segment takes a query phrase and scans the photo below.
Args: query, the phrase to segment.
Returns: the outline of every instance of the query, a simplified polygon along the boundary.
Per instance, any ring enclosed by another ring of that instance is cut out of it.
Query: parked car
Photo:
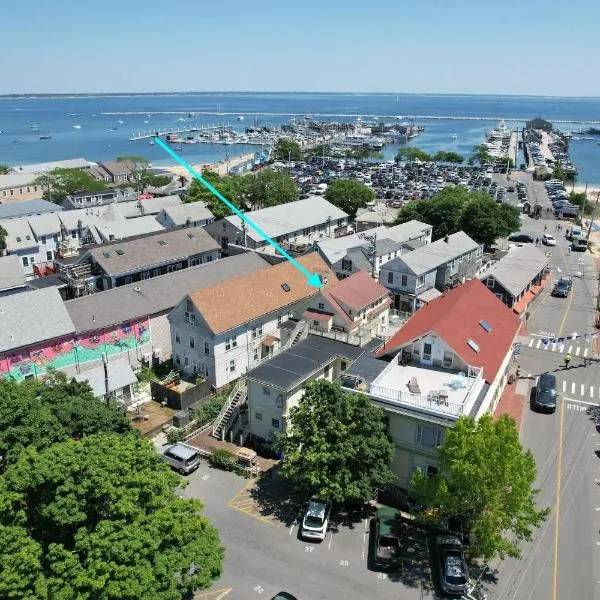
[[[571,280],[567,278],[562,278],[557,281],[552,291],[552,296],[563,297],[568,297],[572,286]]]
[[[400,550],[401,524],[397,517],[397,512],[395,508],[387,506],[382,506],[377,511],[375,522],[374,561],[376,566],[384,568],[392,568],[398,565]]]
[[[323,500],[314,497],[309,500],[305,514],[303,518],[300,534],[303,538],[307,539],[324,540],[326,535],[331,508],[331,502]]]
[[[282,591],[278,593],[270,600],[298,600],[296,597],[289,593],[284,591]]]
[[[522,243],[533,243],[534,239],[531,235],[523,233],[516,233],[511,235],[508,239],[510,241]]]
[[[534,390],[534,405],[537,409],[555,413],[557,403],[556,378],[554,374],[550,373],[544,373],[537,378]]]
[[[197,469],[200,463],[200,456],[194,449],[181,443],[168,444],[161,447],[160,450],[161,457],[172,467],[178,471],[183,475],[186,475]]]
[[[588,244],[587,240],[584,236],[572,237],[571,247],[573,251],[578,251],[585,252],[588,248]]]
[[[465,594],[468,590],[469,576],[462,543],[458,537],[450,535],[439,535],[436,539],[436,546],[439,569],[439,573],[440,585],[443,591],[450,594]]]
[[[542,238],[542,242],[544,245],[551,246],[556,246],[556,240],[553,235],[545,233],[544,233]]]

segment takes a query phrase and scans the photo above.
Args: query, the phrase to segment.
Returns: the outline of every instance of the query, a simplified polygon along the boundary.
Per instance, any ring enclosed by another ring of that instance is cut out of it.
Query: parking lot
[[[221,540],[226,550],[223,575],[210,592],[229,590],[222,598],[240,600],[269,599],[279,591],[287,591],[300,598],[313,600],[337,598],[358,599],[403,599],[438,598],[433,588],[426,533],[417,526],[408,526],[403,540],[402,569],[394,573],[376,572],[370,568],[371,518],[369,514],[335,514],[324,541],[319,543],[303,541],[299,536],[299,527],[305,499],[289,493],[277,478],[258,483],[244,479],[234,474],[213,469],[203,462],[198,470],[186,478],[189,483],[182,495],[200,499],[205,506],[204,513],[220,531]]]

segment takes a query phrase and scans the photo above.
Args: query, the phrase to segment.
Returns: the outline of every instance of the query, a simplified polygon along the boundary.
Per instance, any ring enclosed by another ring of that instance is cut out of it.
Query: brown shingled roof
[[[269,313],[319,293],[319,289],[308,285],[306,276],[289,262],[286,262],[225,281],[197,292],[190,294],[190,298],[213,333],[218,334]],[[337,281],[335,275],[316,252],[298,259],[311,273],[328,274],[328,284]],[[290,289],[287,293],[282,286],[286,282]]]
[[[366,271],[361,270],[344,279],[337,282],[324,294],[330,301],[332,296],[336,302],[342,302],[357,311],[374,302],[390,292],[378,282]]]

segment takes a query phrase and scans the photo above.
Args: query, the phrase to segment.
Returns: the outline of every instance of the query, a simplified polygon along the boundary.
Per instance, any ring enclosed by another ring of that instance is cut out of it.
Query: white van
[[[181,443],[169,444],[165,445],[160,448],[160,453],[163,459],[172,467],[183,475],[189,474],[199,466],[200,462],[200,456],[194,449]]]

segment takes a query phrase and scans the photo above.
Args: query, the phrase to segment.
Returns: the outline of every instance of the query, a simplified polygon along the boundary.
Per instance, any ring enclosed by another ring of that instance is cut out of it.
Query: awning
[[[422,302],[427,303],[442,295],[440,291],[435,288],[430,289],[425,291],[417,296],[417,299]]]

